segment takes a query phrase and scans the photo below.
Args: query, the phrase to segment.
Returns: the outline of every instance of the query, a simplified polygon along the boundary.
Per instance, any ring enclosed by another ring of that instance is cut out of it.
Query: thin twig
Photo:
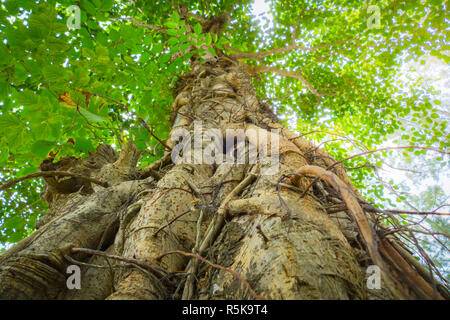
[[[387,147],[374,150],[371,150],[351,156],[335,162],[331,165],[326,168],[326,170],[330,170],[331,169],[337,165],[348,160],[361,156],[374,153],[377,152],[387,150],[408,149],[421,149],[430,150],[444,154],[450,154],[450,152],[448,152],[437,149],[431,147],[421,146],[400,146],[398,147]],[[315,184],[316,182],[320,180],[321,179],[317,177],[306,187],[301,196],[302,197],[304,197],[311,186]]]
[[[222,202],[218,210],[218,213],[216,214],[206,230],[205,235],[201,243],[197,249],[197,253],[200,255],[203,255],[207,249],[215,240],[220,231],[224,224],[226,218],[227,210],[227,206],[231,199],[237,195],[251,183],[253,182],[256,177],[257,176],[251,173],[238,184],[225,198]],[[193,292],[192,290],[193,286],[193,279],[189,278],[184,289],[183,294],[183,298],[192,298]],[[198,264],[196,260],[190,260],[186,268],[188,274],[196,275]]]
[[[156,136],[153,132],[149,127],[147,123],[141,118],[138,118],[138,119],[144,127],[150,134],[152,136],[168,150],[170,151],[172,150],[169,146]]]
[[[241,275],[235,271],[229,268],[216,264],[197,254],[182,251],[178,250],[172,250],[174,251],[169,251],[162,254],[155,259],[159,261],[165,256],[171,254],[180,254],[186,256],[195,258],[213,267],[230,273],[237,279],[248,289],[250,293],[255,299],[260,300],[266,300],[266,298],[262,296],[257,295],[256,293],[245,279],[243,279]]]
[[[138,26],[147,29],[151,29],[156,32],[160,31],[159,32],[167,30],[165,28],[161,28],[157,26],[149,24],[146,24],[140,21],[133,17],[123,17],[119,18],[111,18],[108,20],[119,22],[127,21],[135,23]]]
[[[170,221],[161,227],[156,231],[153,233],[152,237],[156,237],[159,232],[170,225],[177,220],[188,213],[191,212],[191,209],[188,209],[188,210],[180,214],[175,217]],[[143,229],[146,227],[142,227],[140,228],[135,230],[132,232],[136,232],[141,229]]]
[[[369,211],[381,213],[400,214],[419,215],[435,215],[450,216],[450,213],[443,213],[431,211],[432,212],[420,212],[403,210],[385,209],[379,209],[367,204],[360,204],[363,208],[365,211]],[[332,213],[347,210],[347,208],[345,204],[338,204],[340,205],[331,206],[327,208],[326,207],[327,213]]]
[[[296,49],[300,49],[306,51],[313,51],[329,47],[335,45],[337,45],[357,40],[357,38],[352,38],[350,39],[344,40],[332,43],[324,44],[319,45],[314,47],[307,47],[299,45],[292,44],[285,47],[277,48],[270,50],[262,52],[250,53],[243,52],[233,48],[229,46],[226,47],[238,53],[230,55],[232,57],[238,59],[249,59],[247,58],[256,59],[260,59],[265,57],[271,55],[282,53]]]
[[[93,255],[96,255],[113,259],[120,261],[127,262],[149,271],[154,275],[169,284],[172,285],[171,281],[168,280],[163,272],[154,267],[147,263],[130,258],[126,258],[121,256],[110,254],[102,251],[85,248],[81,248],[73,247],[70,252],[74,253],[81,252]]]
[[[310,92],[316,96],[320,97],[324,95],[320,93],[309,83],[309,81],[299,72],[298,72],[283,70],[279,68],[262,65],[255,67],[255,72],[259,72],[263,73],[268,72],[276,73],[281,75],[295,78],[299,80],[307,87]]]

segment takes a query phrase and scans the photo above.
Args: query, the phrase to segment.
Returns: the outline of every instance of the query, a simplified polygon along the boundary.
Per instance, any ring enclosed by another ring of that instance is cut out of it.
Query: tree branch
[[[444,154],[450,154],[450,152],[448,152],[437,149],[431,147],[421,146],[401,146],[397,147],[387,147],[374,150],[371,150],[348,157],[338,161],[327,167],[326,170],[329,170],[333,168],[337,165],[350,159],[364,155],[386,150],[408,149],[420,149],[429,150]],[[311,186],[315,184],[319,179],[320,178],[316,178],[307,186],[301,196],[302,197],[304,197]]]
[[[81,179],[101,186],[106,188],[109,187],[108,183],[89,177],[68,172],[64,171],[44,171],[42,172],[38,172],[24,176],[20,178],[12,180],[9,181],[0,186],[0,191],[6,190],[6,189],[11,187],[19,182],[20,182],[27,179],[38,177],[59,176],[68,176]]]
[[[144,127],[150,134],[153,137],[162,145],[168,150],[171,151],[172,149],[155,135],[151,129],[150,129],[148,125],[142,118],[138,118],[138,119]]]
[[[360,204],[365,211],[381,213],[398,214],[420,215],[433,215],[450,216],[450,213],[443,213],[431,211],[430,212],[420,211],[419,212],[415,211],[398,210],[388,209],[379,209],[370,205],[364,204]],[[326,209],[329,214],[345,210],[347,210],[347,208],[345,204],[339,204],[337,205],[328,207]]]
[[[155,25],[146,24],[140,21],[133,17],[123,17],[121,18],[111,18],[108,20],[119,22],[127,21],[135,23],[138,26],[147,29],[151,29],[156,32],[160,31],[164,31],[167,29],[159,27]]]
[[[316,96],[320,97],[324,95],[322,94],[321,94],[315,89],[313,87],[304,77],[300,72],[296,72],[279,69],[279,68],[262,65],[260,66],[256,66],[255,68],[255,72],[271,72],[276,73],[281,75],[295,78],[299,80],[307,87],[310,92]]]
[[[252,53],[248,53],[237,50],[228,45],[224,46],[238,53],[230,55],[230,57],[238,59],[255,59],[259,60],[267,56],[285,52],[290,51],[296,49],[300,49],[306,51],[313,51],[329,47],[335,45],[337,45],[357,40],[357,38],[353,38],[345,40],[339,41],[332,43],[323,44],[313,47],[309,47],[298,45],[292,44],[285,47],[277,48],[271,50],[260,52]]]

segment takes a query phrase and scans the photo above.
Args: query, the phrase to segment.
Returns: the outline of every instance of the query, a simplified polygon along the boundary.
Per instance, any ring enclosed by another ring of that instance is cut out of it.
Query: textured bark
[[[167,156],[156,164],[141,170],[135,168],[139,153],[132,144],[125,145],[119,156],[110,148],[102,145],[90,158],[74,161],[67,170],[107,182],[110,187],[80,184],[81,190],[70,194],[58,192],[54,182],[43,196],[50,204],[50,210],[39,229],[30,237],[0,256],[0,299],[163,299],[179,298],[218,299],[248,299],[262,297],[269,299],[320,299],[417,298],[421,295],[405,281],[392,282],[392,278],[401,278],[401,269],[395,268],[395,261],[383,267],[386,275],[384,289],[373,291],[367,290],[364,270],[373,262],[351,213],[344,211],[328,215],[323,205],[342,201],[339,194],[325,182],[319,182],[302,198],[301,193],[313,179],[305,175],[293,176],[280,185],[279,176],[297,172],[304,165],[313,165],[326,168],[335,162],[327,154],[277,124],[276,116],[257,98],[252,86],[251,77],[239,63],[223,58],[208,56],[203,64],[193,64],[193,70],[180,81],[172,109],[173,130],[184,128],[193,134],[195,120],[202,121],[203,129],[218,128],[224,132],[229,128],[277,130],[280,160],[279,172],[272,175],[259,174],[269,164],[172,164]],[[67,266],[77,261],[84,262],[81,290],[67,290],[65,283]],[[337,165],[332,171],[348,188],[348,195],[363,200],[348,178],[343,168]],[[95,249],[126,258],[128,262],[72,251],[72,247]],[[180,253],[165,253],[177,250],[197,254],[227,269],[217,268]],[[255,291],[257,297],[244,285],[244,281]],[[193,270],[196,275],[186,274],[183,270]],[[168,139],[167,144],[172,147],[177,143]],[[258,147],[257,141],[250,137],[249,141]],[[252,176],[245,185],[239,183]],[[373,217],[368,216],[368,220],[373,226]]]

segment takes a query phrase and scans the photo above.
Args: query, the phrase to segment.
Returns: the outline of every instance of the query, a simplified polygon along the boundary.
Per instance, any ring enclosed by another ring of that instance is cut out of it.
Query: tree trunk
[[[162,159],[144,169],[135,168],[140,154],[133,144],[126,145],[118,156],[110,146],[99,146],[96,153],[85,159],[72,159],[68,168],[61,163],[55,163],[57,169],[82,174],[108,183],[108,187],[85,183],[77,192],[63,193],[57,187],[63,183],[76,183],[75,178],[65,177],[49,183],[43,196],[49,203],[49,210],[37,231],[0,256],[0,299],[173,299],[187,298],[202,299],[378,299],[432,297],[433,291],[426,276],[420,276],[414,268],[412,277],[405,277],[400,258],[385,253],[399,245],[394,239],[379,238],[374,231],[374,218],[368,214],[358,215],[352,206],[359,207],[357,200],[364,201],[339,165],[322,174],[317,169],[327,168],[336,162],[322,151],[282,127],[268,107],[259,101],[253,89],[250,75],[242,65],[227,58],[208,55],[203,63],[194,63],[192,71],[180,80],[172,110],[173,133],[183,128],[193,135],[201,120],[202,132],[214,128],[225,134],[227,129],[260,129],[259,134],[278,139],[278,147],[270,152],[280,158],[279,168],[272,174],[262,173],[273,164],[262,161],[255,163],[172,163],[170,149]],[[383,274],[381,289],[368,290],[365,269],[372,264],[378,264]],[[67,266],[82,263],[81,289],[69,290],[66,285]],[[263,152],[256,136],[247,136],[246,156],[250,155],[253,145],[259,153]],[[234,147],[243,147],[229,138],[222,140],[224,153],[236,153]],[[346,202],[347,209],[330,215],[325,209],[328,205]],[[303,197],[303,192],[314,179],[311,175],[321,176],[325,182],[317,181]],[[174,150],[181,145],[169,138],[166,144]],[[285,179],[279,178],[293,173],[298,174]],[[183,156],[189,156],[189,149],[184,149]],[[111,257],[100,256],[100,252],[105,253]]]

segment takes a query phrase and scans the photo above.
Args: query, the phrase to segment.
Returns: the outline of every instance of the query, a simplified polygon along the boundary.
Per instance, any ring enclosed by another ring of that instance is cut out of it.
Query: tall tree
[[[251,13],[250,1],[77,1],[45,1],[11,0],[1,3],[0,26],[4,40],[0,45],[1,154],[4,210],[3,242],[16,242],[29,231],[29,235],[0,255],[0,299],[223,299],[366,299],[449,298],[444,278],[409,229],[398,221],[395,210],[382,210],[367,201],[359,191],[367,171],[359,171],[349,179],[343,162],[354,158],[344,144],[327,144],[331,154],[342,158],[338,161],[304,137],[312,130],[319,139],[329,123],[345,134],[336,136],[366,148],[377,145],[403,126],[400,118],[413,113],[432,124],[436,117],[427,95],[401,96],[394,82],[396,68],[408,54],[415,58],[425,51],[448,61],[443,53],[446,5],[436,1],[384,2],[366,6],[357,1],[280,1],[269,4],[274,19],[262,27]],[[445,121],[425,128],[406,145],[396,149],[449,155]],[[67,272],[81,265],[81,289],[71,290]],[[417,261],[401,236],[415,244],[428,267]],[[302,135],[295,134],[285,126],[295,120]],[[223,158],[243,155],[243,162],[222,162]],[[44,179],[45,186],[29,178]],[[39,215],[35,232],[31,226]],[[39,214],[48,205],[47,214]],[[365,154],[378,153],[368,149]]]

